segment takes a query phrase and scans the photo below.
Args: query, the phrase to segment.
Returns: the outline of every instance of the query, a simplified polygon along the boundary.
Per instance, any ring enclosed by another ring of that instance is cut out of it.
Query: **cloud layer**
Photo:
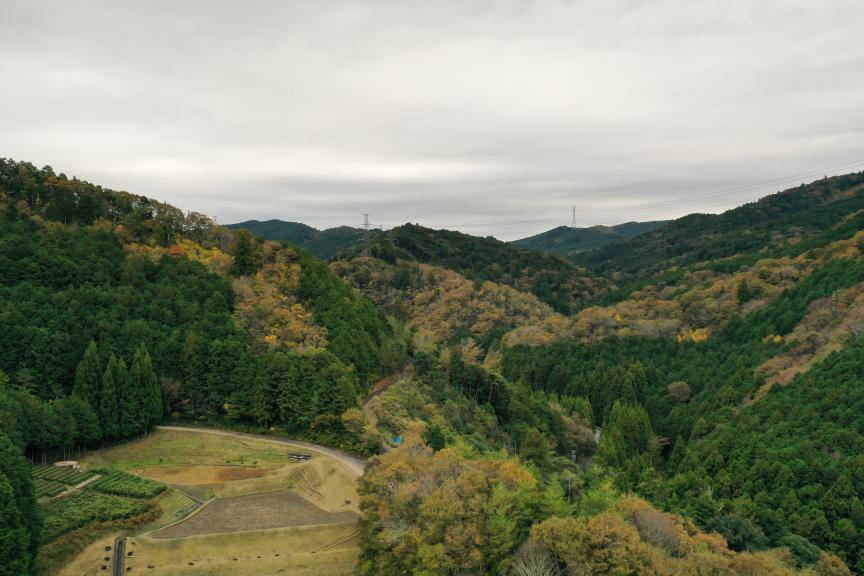
[[[864,45],[860,32],[864,6],[860,1],[750,0],[395,1],[233,2],[208,0],[177,2],[86,1],[80,2],[0,0],[1,155],[33,161],[104,185],[142,193],[217,216],[222,223],[250,218],[300,220],[319,227],[359,223],[364,212],[386,227],[409,221],[511,239],[569,222],[571,205],[582,225],[673,217],[691,211],[716,211],[822,175],[864,169]]]

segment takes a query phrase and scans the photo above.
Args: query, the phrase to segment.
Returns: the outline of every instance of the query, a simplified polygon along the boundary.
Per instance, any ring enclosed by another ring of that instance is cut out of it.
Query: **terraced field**
[[[327,451],[273,439],[215,431],[166,429],[154,432],[142,440],[96,452],[83,463],[104,475],[87,488],[104,497],[134,500],[135,496],[151,498],[156,487],[167,485],[171,489],[158,499],[166,513],[135,532],[127,541],[124,572],[143,572],[157,576],[217,575],[268,576],[277,574],[290,576],[351,574],[356,560],[359,511],[356,481],[363,462]],[[106,554],[93,545],[78,556],[62,576],[103,574]],[[299,451],[312,455],[308,461],[296,461],[290,456]],[[199,509],[189,497],[206,501]]]

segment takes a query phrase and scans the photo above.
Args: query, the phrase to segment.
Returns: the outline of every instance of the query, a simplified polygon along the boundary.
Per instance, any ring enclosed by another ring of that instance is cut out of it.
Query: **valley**
[[[107,574],[117,562],[125,573],[210,574],[508,575],[514,572],[691,575],[846,576],[864,571],[864,506],[861,294],[864,286],[864,173],[816,180],[717,215],[690,215],[564,258],[496,240],[408,224],[374,234],[367,253],[351,246],[325,262],[293,243],[267,240],[148,198],[104,188],[4,159],[0,169],[0,504],[9,510],[10,558],[36,575]],[[80,459],[81,470],[60,470],[54,462]]]

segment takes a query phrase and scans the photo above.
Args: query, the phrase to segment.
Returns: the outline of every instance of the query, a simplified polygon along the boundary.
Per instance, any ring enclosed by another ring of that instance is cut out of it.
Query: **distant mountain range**
[[[553,254],[564,257],[569,257],[579,253],[598,249],[610,243],[631,238],[658,229],[668,221],[650,221],[648,222],[629,222],[613,226],[596,226],[585,228],[573,228],[565,226],[560,226],[537,235],[511,242],[515,246]]]
[[[337,254],[355,246],[362,242],[363,229],[344,226],[320,230],[302,223],[273,219],[265,221],[252,220],[227,225],[233,229],[245,229],[262,238],[277,241],[286,241],[301,246],[319,258],[329,260]]]
[[[654,231],[668,221],[653,221],[651,222],[629,222],[613,226],[595,226],[587,228],[573,228],[561,226],[534,236],[510,242],[513,246],[552,254],[563,257],[571,257],[580,253],[598,249],[617,241],[626,240],[645,233]],[[274,219],[265,221],[253,220],[227,225],[231,229],[245,229],[262,238],[277,241],[287,241],[305,248],[318,257],[327,260],[331,259],[338,254],[357,246],[362,242],[362,229],[344,226],[322,230],[317,229],[302,223]]]

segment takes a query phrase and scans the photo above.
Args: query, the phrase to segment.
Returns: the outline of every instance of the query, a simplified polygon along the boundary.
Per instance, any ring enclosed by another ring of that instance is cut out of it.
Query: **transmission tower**
[[[576,228],[577,227],[576,220],[576,210],[575,205],[572,209],[572,215],[570,227],[572,228]]]
[[[363,230],[364,228],[364,242],[363,255],[369,257],[369,227],[370,229],[369,214],[364,212]]]

